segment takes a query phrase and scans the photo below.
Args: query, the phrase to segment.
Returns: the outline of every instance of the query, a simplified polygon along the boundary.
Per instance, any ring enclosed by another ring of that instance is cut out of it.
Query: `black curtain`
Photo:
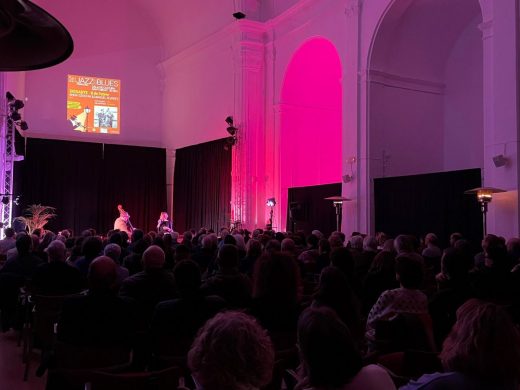
[[[37,139],[31,138],[27,142],[27,149],[24,162],[15,163],[15,194],[21,194],[22,205],[16,211],[18,216],[27,205],[39,203],[57,208],[57,217],[48,224],[47,228],[52,230],[72,228],[77,235],[84,229],[92,227],[102,234],[113,227],[113,222],[118,216],[117,205],[121,203],[131,216],[131,221],[133,225],[146,231],[154,229],[160,212],[166,209],[166,154],[165,149],[117,145]]]
[[[443,245],[447,245],[451,233],[458,232],[474,243],[480,243],[483,231],[481,212],[475,196],[465,195],[464,191],[481,186],[481,174],[480,169],[465,170],[397,177],[374,179],[375,221],[376,231],[382,231],[393,236],[402,233],[422,236],[430,232],[437,234]]]
[[[176,150],[176,156],[174,176],[174,222],[177,230],[182,232],[192,228],[198,229],[202,227],[210,228],[216,231],[222,227],[230,225],[231,178],[231,148],[227,146],[225,138],[218,140],[183,148]]]
[[[294,222],[294,230],[297,231],[301,230],[307,235],[311,233],[314,229],[320,230],[323,234],[328,235],[336,230],[336,213],[332,201],[323,199],[332,196],[341,196],[341,183],[303,187],[288,188],[288,196],[287,231],[291,231],[291,215]]]

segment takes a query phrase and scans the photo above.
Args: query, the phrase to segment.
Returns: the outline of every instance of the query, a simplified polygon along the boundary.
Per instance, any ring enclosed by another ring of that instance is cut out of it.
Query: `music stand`
[[[336,223],[337,231],[340,232],[341,230],[341,224],[342,206],[343,202],[347,201],[351,201],[352,199],[347,198],[340,196],[334,196],[330,197],[324,198],[325,200],[329,200],[333,202],[333,206],[335,207],[336,215]]]

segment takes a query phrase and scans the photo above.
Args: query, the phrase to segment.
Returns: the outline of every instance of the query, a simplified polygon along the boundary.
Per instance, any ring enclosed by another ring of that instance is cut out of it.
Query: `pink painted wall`
[[[335,47],[328,40],[321,38],[313,38],[304,43],[294,54],[285,74],[281,97],[281,141],[280,154],[282,198],[281,213],[282,219],[286,215],[287,199],[287,190],[291,187],[299,187],[339,182],[341,178],[342,91],[341,86],[341,63]]]
[[[445,66],[446,88],[444,103],[444,170],[455,170],[471,168],[483,168],[483,152],[484,148],[483,123],[483,51],[481,31],[477,29],[482,17],[477,17],[468,25],[455,44]]]
[[[88,7],[83,5],[78,10],[79,2],[61,2],[41,1],[37,2],[65,25],[73,37],[75,45],[74,53],[67,61],[55,67],[26,73],[26,95],[29,99],[25,109],[25,117],[30,127],[30,136],[85,141],[152,146],[162,146],[162,109],[161,76],[156,66],[161,57],[161,42],[157,40],[157,34],[153,23],[147,18],[147,14],[137,7],[121,7],[121,2],[93,0]],[[121,135],[84,134],[72,130],[66,118],[66,92],[67,74],[76,74],[121,79]]]

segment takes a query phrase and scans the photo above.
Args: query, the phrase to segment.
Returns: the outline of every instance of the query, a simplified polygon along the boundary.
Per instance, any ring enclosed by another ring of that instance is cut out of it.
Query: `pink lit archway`
[[[342,131],[342,88],[341,84],[342,70],[341,61],[334,45],[327,39],[316,37],[307,41],[294,53],[286,71],[281,93],[280,116],[281,129],[280,170],[281,206],[280,210],[281,228],[285,228],[287,212],[287,198],[288,188],[336,183],[341,181],[341,171],[342,151],[341,147]]]

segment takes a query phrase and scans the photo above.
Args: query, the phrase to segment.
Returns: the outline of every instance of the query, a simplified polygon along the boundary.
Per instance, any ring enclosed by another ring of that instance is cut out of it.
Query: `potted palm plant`
[[[30,235],[36,229],[43,229],[46,224],[53,218],[57,215],[55,213],[56,209],[54,207],[41,205],[42,204],[34,204],[27,207],[24,211],[24,215],[15,218],[15,220],[22,221],[27,227]]]

